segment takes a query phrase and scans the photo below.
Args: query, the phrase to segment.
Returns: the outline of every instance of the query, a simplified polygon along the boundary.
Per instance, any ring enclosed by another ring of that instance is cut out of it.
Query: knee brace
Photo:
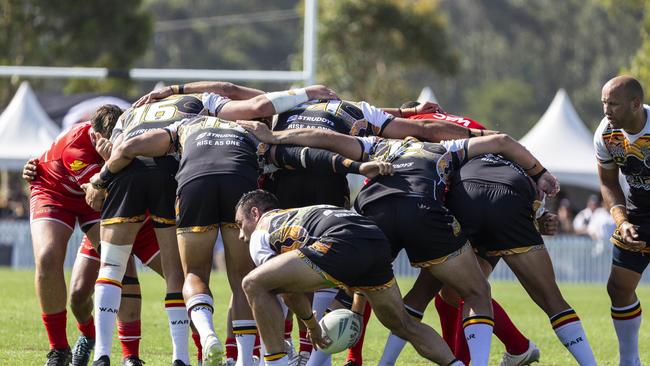
[[[115,245],[107,242],[101,241],[101,261],[102,265],[99,271],[98,279],[105,279],[119,283],[121,283],[122,280],[126,271],[127,265],[132,249],[133,245]]]

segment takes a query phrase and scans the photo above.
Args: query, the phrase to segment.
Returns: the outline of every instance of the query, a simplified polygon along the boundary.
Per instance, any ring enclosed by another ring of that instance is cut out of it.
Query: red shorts
[[[139,258],[143,264],[147,265],[159,252],[159,246],[156,238],[152,221],[147,217],[143,225],[137,235],[132,250],[132,254]],[[88,238],[84,235],[77,255],[93,260],[100,261],[100,255],[96,249],[92,245]]]
[[[30,222],[42,221],[46,220],[59,222],[67,226],[73,230],[77,221],[80,227],[85,230],[91,225],[100,221],[100,212],[95,211],[91,207],[87,205],[83,196],[76,198],[62,196],[32,187],[30,202]]]

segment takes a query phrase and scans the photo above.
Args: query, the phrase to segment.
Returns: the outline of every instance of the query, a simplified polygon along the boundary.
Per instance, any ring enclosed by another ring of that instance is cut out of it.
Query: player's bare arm
[[[556,178],[542,166],[540,162],[522,145],[506,134],[497,134],[490,136],[486,136],[469,139],[468,148],[468,158],[489,153],[501,154],[507,159],[513,161],[525,169],[527,174],[536,182],[539,191],[554,197],[559,191],[560,187]]]
[[[430,119],[416,120],[401,118],[396,118],[383,130],[382,137],[390,138],[401,139],[411,136],[415,137],[423,141],[438,142],[443,140],[458,139],[471,137],[486,136],[497,134],[498,132],[490,130],[483,130],[471,128],[467,128],[452,122]]]
[[[414,107],[406,108],[380,108],[390,114],[396,117],[405,118],[418,114],[429,113],[446,113],[440,105],[431,101],[427,101]]]
[[[246,100],[239,101],[235,100],[226,103],[217,115],[220,118],[228,120],[247,119],[252,119],[271,116],[278,113],[281,113],[309,100],[316,99],[337,99],[338,97],[334,91],[322,85],[314,85],[308,87],[295,90],[268,93]]]
[[[275,145],[286,144],[306,146],[324,149],[340,154],[347,158],[359,161],[363,161],[363,149],[357,138],[347,135],[340,134],[329,130],[321,129],[296,129],[281,131],[271,131],[265,124],[253,121],[237,121],[237,123],[250,132],[263,142]]]
[[[601,193],[603,197],[603,202],[606,208],[609,208],[621,236],[625,243],[630,246],[630,249],[636,249],[640,250],[646,246],[646,242],[638,240],[639,235],[635,226],[629,222],[625,202],[625,197],[618,179],[618,167],[610,170],[599,165],[598,170],[601,183]]]
[[[233,100],[240,100],[249,99],[259,95],[264,94],[264,91],[252,88],[237,85],[229,82],[215,81],[200,81],[179,85],[173,85],[157,90],[155,90],[143,96],[132,105],[135,107],[143,106],[142,105],[160,100],[175,94],[212,93],[221,95]]]

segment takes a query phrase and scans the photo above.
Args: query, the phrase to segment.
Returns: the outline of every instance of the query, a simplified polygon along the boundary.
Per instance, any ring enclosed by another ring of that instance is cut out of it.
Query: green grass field
[[[40,318],[40,310],[35,296],[32,271],[17,271],[2,269],[0,275],[2,282],[0,313],[2,317],[0,324],[0,365],[42,365],[49,345]],[[500,302],[523,332],[540,347],[542,353],[540,365],[553,365],[562,366],[575,364],[569,354],[556,338],[544,313],[535,306],[518,284],[501,282],[492,285],[494,297]],[[563,293],[581,317],[589,339],[600,365],[618,365],[616,339],[609,312],[609,302],[603,285],[574,285],[562,285]],[[143,292],[143,338],[141,342],[141,357],[150,365],[170,365],[171,347],[163,304],[164,292],[163,281],[152,273],[145,273],[140,276]],[[388,331],[373,318],[370,323],[365,347],[364,358],[367,365],[377,365]],[[214,274],[211,287],[216,300],[215,320],[220,336],[225,334],[226,309],[229,296],[225,275]],[[399,365],[422,365],[428,364],[408,345],[398,361]],[[640,338],[643,362],[650,363],[650,348],[642,345],[650,344],[650,327],[646,323],[642,328]],[[498,365],[503,351],[501,343],[494,337],[492,349],[491,364]],[[68,311],[68,339],[72,344],[78,335],[70,310]],[[425,322],[439,329],[438,318],[433,309],[425,315]],[[650,299],[650,287],[644,287],[639,290],[641,301]],[[400,279],[400,285],[403,290],[410,288],[411,279]],[[344,354],[335,356],[333,365],[343,365]],[[120,355],[119,344],[115,339],[113,355]]]

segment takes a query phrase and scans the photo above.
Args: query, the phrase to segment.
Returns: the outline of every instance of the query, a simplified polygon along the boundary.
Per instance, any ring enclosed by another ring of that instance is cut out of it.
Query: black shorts
[[[438,202],[429,198],[391,195],[366,204],[363,208],[362,214],[374,220],[379,227],[387,236],[392,246],[392,254],[394,258],[403,247],[406,252],[413,267],[426,267],[443,262],[463,248],[467,242],[458,222],[450,212]]]
[[[291,208],[302,207],[321,204],[328,204],[346,208],[350,207],[350,196],[348,184],[345,175],[337,174],[317,174],[300,171],[294,171],[282,170],[265,177],[263,187],[265,189],[276,195],[280,203],[280,208]]]
[[[612,263],[617,266],[625,268],[636,272],[642,274],[650,262],[650,249],[647,249],[643,252],[628,250],[616,230],[610,240],[614,245]],[[637,232],[639,236],[638,240],[645,241],[648,248],[650,247],[650,215],[637,215],[630,213],[628,217],[630,223],[637,226]]]
[[[352,240],[335,239],[324,237],[311,245],[298,249],[306,263],[317,272],[333,287],[341,287],[350,289],[371,291],[390,287],[395,281],[392,269],[390,243],[385,239],[376,239],[356,238]]]
[[[464,182],[453,186],[447,195],[446,205],[460,222],[464,232],[481,257],[485,258],[494,266],[498,260],[488,260],[491,258],[520,253],[535,249],[544,245],[542,237],[535,225],[535,211],[533,207],[534,197],[526,197],[506,185],[494,183]]]
[[[235,222],[235,207],[242,195],[256,189],[256,181],[248,179],[242,176],[229,174],[218,174],[198,177],[188,182],[179,189],[176,205],[178,233],[191,232],[203,232],[216,229],[221,225],[233,226]]]
[[[169,227],[175,225],[174,202],[177,184],[175,178],[175,171],[172,164],[158,166],[154,165],[145,165],[136,159],[133,163],[117,174],[113,181],[107,186],[107,196],[102,209],[101,218],[101,224],[105,225],[134,222],[143,222],[148,211],[155,227]]]

